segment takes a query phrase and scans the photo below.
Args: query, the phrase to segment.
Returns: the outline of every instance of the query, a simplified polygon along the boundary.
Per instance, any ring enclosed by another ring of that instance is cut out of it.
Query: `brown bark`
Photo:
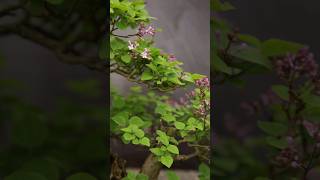
[[[157,157],[152,154],[150,154],[145,161],[141,169],[140,173],[141,173],[148,176],[149,178],[149,180],[157,180],[161,169],[162,168],[162,164],[158,161]]]

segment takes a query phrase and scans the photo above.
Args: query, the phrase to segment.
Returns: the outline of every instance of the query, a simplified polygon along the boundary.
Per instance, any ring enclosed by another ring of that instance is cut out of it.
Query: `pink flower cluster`
[[[138,35],[141,37],[147,35],[149,35],[154,36],[156,32],[155,28],[151,26],[147,26],[147,28],[144,24],[140,24],[139,27],[138,31]]]
[[[210,82],[208,78],[209,77],[205,77],[201,79],[200,79],[195,82],[198,87],[210,87]]]
[[[128,41],[129,45],[128,46],[129,50],[133,50],[135,49],[140,45],[136,42],[131,42],[130,40]]]
[[[151,57],[150,50],[146,48],[145,48],[143,52],[141,53],[141,57],[145,59],[149,59],[150,61]]]
[[[279,77],[283,79],[288,80],[291,76],[293,74],[301,76],[305,76],[313,78],[314,77],[318,74],[318,66],[314,58],[314,56],[311,52],[310,54],[309,50],[306,48],[300,50],[297,54],[289,54],[286,56],[277,58],[275,64],[276,71]]]
[[[293,147],[290,147],[283,149],[280,153],[275,159],[277,163],[281,166],[290,166],[294,168],[298,168],[301,164],[300,160],[299,159],[299,155],[296,149],[292,148]]]
[[[175,61],[177,60],[175,56],[172,54],[171,53],[168,57],[168,59],[170,62]]]

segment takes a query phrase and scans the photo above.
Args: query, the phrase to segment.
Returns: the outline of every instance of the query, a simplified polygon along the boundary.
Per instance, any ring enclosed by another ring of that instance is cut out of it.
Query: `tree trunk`
[[[143,174],[148,176],[149,178],[149,180],[157,180],[161,169],[162,168],[162,164],[158,161],[157,157],[152,154],[150,154],[145,161],[141,169],[140,173],[144,173]]]

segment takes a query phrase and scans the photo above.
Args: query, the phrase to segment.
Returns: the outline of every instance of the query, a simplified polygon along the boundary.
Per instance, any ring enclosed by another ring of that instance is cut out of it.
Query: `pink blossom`
[[[149,35],[154,36],[156,31],[155,32],[155,28],[151,26],[147,26],[147,28],[144,24],[140,24],[139,29],[138,35],[142,37],[142,36],[147,35]]]
[[[210,85],[210,83],[208,77],[205,77],[196,81],[196,85],[200,87],[209,87]]]
[[[145,48],[143,52],[141,53],[141,57],[145,59],[151,59],[150,52],[150,50],[146,48]]]
[[[133,50],[137,48],[139,44],[137,42],[133,42],[133,44],[130,40],[128,41],[129,45],[128,46],[129,50]]]
[[[168,58],[169,58],[169,61],[173,62],[171,61],[176,61],[177,60],[175,56],[172,54],[170,54]]]

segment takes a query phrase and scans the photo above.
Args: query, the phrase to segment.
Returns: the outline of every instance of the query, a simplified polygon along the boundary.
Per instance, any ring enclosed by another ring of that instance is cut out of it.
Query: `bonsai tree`
[[[213,57],[212,61],[214,78],[213,83],[217,86],[222,86],[227,83],[242,88],[247,87],[243,78],[262,74],[276,77],[279,82],[264,91],[259,99],[242,104],[242,108],[257,120],[253,128],[259,129],[261,134],[242,138],[240,143],[231,138],[218,137],[213,152],[213,170],[214,177],[226,179],[254,179],[258,180],[271,179],[308,179],[312,177],[310,172],[319,166],[319,112],[320,108],[319,85],[319,72],[318,65],[313,54],[304,45],[279,39],[262,40],[247,34],[242,34],[223,19],[220,13],[235,9],[230,3],[217,0],[212,0],[213,15],[212,19],[213,43]],[[241,131],[241,126],[237,126],[236,131]]]
[[[123,166],[119,166],[120,160],[114,161],[112,167],[111,178],[116,179],[120,179],[126,176],[124,179],[157,179],[160,171],[163,167],[171,168],[175,161],[183,161],[197,156],[204,162],[209,162],[210,104],[210,86],[209,79],[203,75],[186,72],[181,68],[182,63],[171,54],[166,53],[154,46],[154,38],[158,30],[149,25],[152,19],[149,15],[145,8],[145,2],[142,0],[110,0],[110,72],[118,74],[124,77],[129,81],[135,82],[142,85],[131,88],[131,93],[127,96],[123,96],[115,90],[112,91],[110,130],[113,138],[118,138],[125,144],[131,144],[147,148],[149,155],[141,167],[140,174],[129,173],[127,177],[123,170]],[[189,85],[194,89],[188,93],[178,101],[177,101],[164,94]],[[181,154],[180,150],[181,144],[187,144],[194,151],[190,154]],[[201,168],[204,172],[209,169],[203,164]],[[203,179],[208,179],[209,174],[203,173]],[[147,87],[146,92],[143,92],[141,86]],[[127,34],[129,28],[133,33]]]

